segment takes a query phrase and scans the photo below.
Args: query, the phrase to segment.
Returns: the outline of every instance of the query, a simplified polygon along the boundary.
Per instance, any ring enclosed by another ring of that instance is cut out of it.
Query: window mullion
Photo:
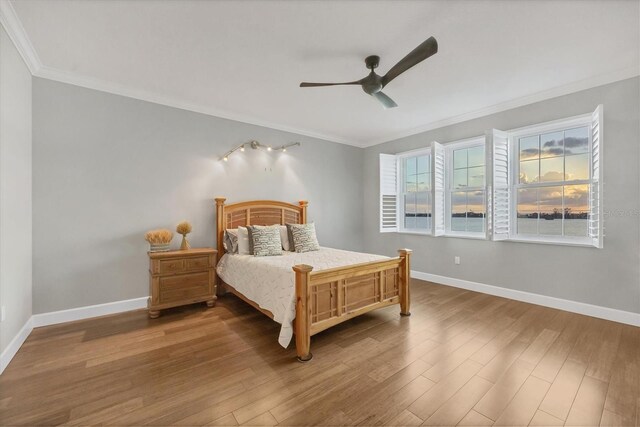
[[[534,188],[549,187],[569,185],[583,185],[590,184],[593,180],[576,180],[574,181],[562,181],[544,182],[528,183],[524,184],[520,183],[515,185],[515,189],[528,188]]]

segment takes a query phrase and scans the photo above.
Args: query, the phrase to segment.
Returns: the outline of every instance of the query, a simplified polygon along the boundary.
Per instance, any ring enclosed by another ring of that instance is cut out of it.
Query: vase
[[[191,247],[187,239],[186,238],[186,234],[184,234],[183,237],[180,248],[180,250],[186,250],[191,249]]]
[[[164,252],[169,251],[170,247],[170,243],[159,243],[153,244],[155,243],[150,243],[150,252]]]

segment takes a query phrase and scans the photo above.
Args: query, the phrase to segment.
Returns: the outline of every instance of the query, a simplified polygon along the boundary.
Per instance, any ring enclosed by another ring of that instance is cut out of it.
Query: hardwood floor
[[[555,426],[640,425],[640,328],[624,325],[491,296],[414,280],[412,284],[412,317],[399,317],[399,306],[389,307],[357,318],[312,337],[313,360],[305,365],[295,361],[295,349],[282,349],[277,343],[278,325],[232,295],[219,298],[217,307],[206,310],[204,304],[169,310],[158,319],[148,320],[145,310],[36,329],[0,377],[0,425],[337,425],[374,425]]]

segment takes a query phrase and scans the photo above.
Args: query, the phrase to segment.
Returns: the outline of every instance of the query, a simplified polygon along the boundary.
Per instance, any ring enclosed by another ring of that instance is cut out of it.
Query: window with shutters
[[[509,133],[510,159],[510,191],[511,195],[510,210],[510,239],[549,243],[585,244],[602,247],[602,225],[600,220],[601,202],[600,169],[602,128],[602,110],[599,106],[593,114],[586,115],[516,130]]]
[[[380,231],[471,237],[485,237],[495,241],[506,240],[559,244],[603,246],[604,231],[602,213],[602,161],[603,109],[601,104],[593,113],[505,132],[495,129],[488,131],[485,136],[443,145],[433,141],[430,148],[397,154],[380,154]]]
[[[484,238],[486,234],[486,169],[485,136],[468,140],[453,142],[446,145],[445,165],[446,171],[446,208],[445,215],[447,235],[465,237],[477,237]]]
[[[431,147],[397,154],[380,154],[380,232],[399,232],[441,235],[444,231],[444,150],[440,144],[433,142]]]

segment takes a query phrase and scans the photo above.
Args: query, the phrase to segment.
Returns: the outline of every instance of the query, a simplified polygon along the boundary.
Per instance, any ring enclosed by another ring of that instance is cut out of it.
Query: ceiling
[[[215,115],[360,146],[368,146],[435,127],[640,74],[640,10],[638,0],[563,1],[193,1],[117,0],[113,1],[23,0],[3,4],[3,13],[20,41],[36,75]],[[300,81],[352,81],[367,75],[363,59],[372,54],[380,55],[380,75],[432,34],[439,41],[439,52],[389,84],[384,92],[397,102],[400,108],[385,110],[357,86],[298,88]]]

